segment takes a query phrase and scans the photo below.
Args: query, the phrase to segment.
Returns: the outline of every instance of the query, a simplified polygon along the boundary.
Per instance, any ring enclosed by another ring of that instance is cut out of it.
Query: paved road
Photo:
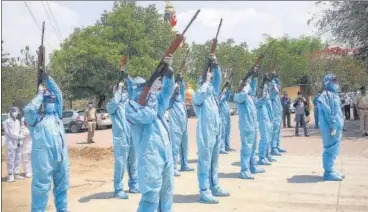
[[[363,212],[368,211],[368,139],[360,137],[357,121],[348,121],[342,144],[341,153],[338,158],[336,168],[346,174],[346,179],[342,182],[323,182],[320,177],[323,171],[321,165],[321,139],[318,130],[310,129],[311,137],[293,137],[293,129],[282,129],[282,144],[289,152],[278,158],[278,162],[266,168],[266,173],[257,175],[255,180],[251,181],[239,179],[238,174],[240,170],[239,163],[239,151],[226,155],[220,155],[219,173],[219,184],[232,193],[231,197],[220,198],[220,205],[205,205],[198,203],[198,188],[196,172],[185,173],[180,177],[175,179],[174,211],[179,212],[216,211],[244,211],[259,212],[263,211],[312,212],[318,211],[335,212]],[[136,211],[141,195],[130,195],[129,200],[119,200],[112,198],[112,189],[113,159],[111,147],[111,130],[102,130],[96,132],[96,139],[97,143],[92,145],[80,144],[86,137],[85,133],[67,135],[70,148],[71,171],[70,182],[69,198],[70,211],[74,212],[85,211],[97,212],[104,211],[114,212],[127,211]],[[4,212],[18,212],[29,211],[30,205],[30,187],[31,179],[10,183],[2,182],[3,193],[2,200]],[[189,154],[191,166],[196,167],[195,119],[191,119],[189,123],[190,155]],[[239,150],[239,132],[237,124],[238,116],[233,116],[232,121],[232,128],[231,132],[233,147]],[[51,194],[47,211],[55,211]],[[2,178],[6,175],[5,165],[2,161]],[[124,179],[127,186],[127,174]]]

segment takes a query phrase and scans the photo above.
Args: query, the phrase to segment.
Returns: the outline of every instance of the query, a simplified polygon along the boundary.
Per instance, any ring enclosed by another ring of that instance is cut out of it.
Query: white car
[[[98,108],[97,111],[97,124],[96,128],[98,129],[105,128],[110,128],[112,126],[112,122],[106,109]]]

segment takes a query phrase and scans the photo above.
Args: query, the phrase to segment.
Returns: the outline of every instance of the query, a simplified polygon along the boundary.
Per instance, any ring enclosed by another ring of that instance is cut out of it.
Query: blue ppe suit
[[[129,99],[131,99],[137,102],[140,96],[140,95],[144,88],[144,85],[146,81],[141,77],[137,77],[134,79],[132,79],[129,75],[127,79],[128,91]]]
[[[172,211],[173,199],[173,165],[172,150],[168,124],[164,117],[164,112],[168,109],[171,97],[174,91],[174,77],[169,78],[165,76],[163,79],[163,85],[161,90],[156,93],[150,93],[147,98],[147,102],[145,106],[140,105],[131,99],[126,106],[126,116],[131,125],[131,132],[135,147],[138,159],[138,184],[142,195],[139,206],[138,212],[150,212],[161,211],[165,212]],[[141,93],[135,93],[134,96],[139,96]]]
[[[283,110],[280,97],[280,82],[278,77],[274,77],[271,82],[271,90],[270,94],[272,104],[273,124],[273,130],[271,144],[271,154],[274,155],[281,155],[279,151],[280,145],[281,127],[282,119],[281,121],[282,114],[282,110]]]
[[[129,188],[130,192],[134,193],[138,193],[138,186],[137,177],[138,173],[137,168],[137,162],[134,145],[132,140],[130,131],[130,127],[126,120],[125,110],[125,106],[128,100],[128,93],[124,91],[116,90],[114,93],[114,97],[109,101],[106,107],[112,121],[113,144],[114,154],[114,187],[115,195],[119,198],[127,199],[128,197],[124,192],[123,178],[125,169],[126,166],[128,172],[129,178]]]
[[[314,111],[315,127],[317,130],[319,127],[319,116],[318,109],[318,105],[317,101],[320,95],[320,93],[317,93],[313,99]]]
[[[257,110],[257,115],[260,132],[259,153],[259,164],[262,165],[270,165],[270,145],[272,137],[273,118],[272,115],[272,104],[270,98],[270,92],[269,85],[267,82],[263,87],[262,94],[261,98],[258,99],[256,104]]]
[[[185,101],[185,83],[183,79],[179,83],[179,92],[175,93],[171,99],[169,109],[169,122],[170,136],[172,144],[173,154],[174,168],[174,172],[178,176],[177,163],[180,151],[180,157],[181,171],[193,170],[188,166],[188,149],[189,149],[188,145],[187,116]]]
[[[323,157],[324,179],[327,180],[336,180],[340,181],[345,177],[341,174],[335,172],[334,167],[334,162],[340,150],[340,147],[343,129],[344,120],[343,115],[341,108],[341,103],[338,92],[339,92],[339,85],[331,81],[337,77],[331,74],[327,74],[323,80],[324,86],[324,90],[317,99],[317,103],[319,112],[320,130],[322,135],[323,145]],[[332,131],[336,131],[336,135],[332,135]]]
[[[67,191],[69,187],[69,160],[67,143],[65,137],[65,132],[62,120],[62,113],[63,103],[62,92],[51,77],[47,77],[46,84],[48,89],[53,97],[39,94],[24,108],[24,118],[29,127],[30,133],[33,141],[32,146],[32,155],[31,155],[33,175],[32,180],[32,212],[42,212],[46,211],[49,193],[51,186],[51,181],[53,181],[54,188],[53,190],[57,212],[67,212]],[[39,108],[43,103],[44,115],[39,115]]]
[[[231,91],[229,89],[221,96],[220,97],[219,106],[220,110],[221,128],[221,143],[220,150],[223,151],[230,151],[231,147],[230,146],[230,142],[231,122],[231,118],[230,109],[229,105],[227,101],[230,99],[231,95]]]
[[[212,196],[227,196],[230,194],[225,194],[218,185],[218,163],[220,147],[220,122],[218,97],[220,92],[221,80],[221,70],[219,66],[214,67],[216,68],[212,68],[213,78],[212,82],[205,81],[192,96],[192,103],[197,119],[197,129],[196,134],[198,154],[197,171],[200,193],[200,201],[203,203],[219,203]],[[202,79],[198,81],[201,83]]]
[[[234,101],[237,107],[239,116],[239,128],[241,139],[241,149],[240,153],[241,159],[241,167],[240,178],[247,179],[254,179],[252,173],[260,173],[265,171],[255,166],[256,164],[257,136],[258,131],[257,112],[255,102],[254,95],[256,91],[257,83],[257,77],[251,77],[246,80],[245,85],[242,90],[234,95]]]

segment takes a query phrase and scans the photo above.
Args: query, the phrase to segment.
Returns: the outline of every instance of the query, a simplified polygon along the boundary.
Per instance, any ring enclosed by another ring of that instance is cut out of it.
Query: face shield
[[[47,90],[44,93],[43,99],[44,111],[45,114],[51,114],[55,112],[56,111],[55,106],[56,96],[51,92]]]

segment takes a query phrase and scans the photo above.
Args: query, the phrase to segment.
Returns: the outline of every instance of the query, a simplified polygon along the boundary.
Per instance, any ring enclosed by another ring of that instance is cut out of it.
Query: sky
[[[307,22],[313,15],[320,14],[319,9],[313,1],[191,1],[173,1],[178,23],[177,29],[180,31],[185,27],[198,8],[202,10],[187,33],[187,41],[190,42],[202,43],[214,37],[217,29],[220,18],[224,18],[219,38],[220,42],[232,37],[237,43],[246,42],[250,48],[256,48],[265,38],[264,34],[268,34],[274,37],[279,37],[287,34],[291,37],[298,37],[301,35],[318,35],[316,30],[313,26],[308,26]],[[42,21],[46,21],[45,28],[45,45],[47,55],[56,49],[60,48],[60,42],[67,37],[77,27],[83,27],[92,25],[100,18],[100,14],[105,10],[111,10],[113,2],[111,1],[28,1],[2,1],[2,39],[4,43],[3,47],[4,51],[9,53],[13,56],[20,56],[20,50],[27,45],[35,52],[41,41],[41,27]],[[165,1],[144,1],[137,3],[142,6],[147,6],[150,4],[155,4],[160,13],[164,13],[165,5]],[[54,17],[57,27],[52,26],[53,21],[49,21]],[[52,14],[48,13],[50,7]],[[31,12],[35,19],[31,17]],[[31,11],[30,14],[27,5]]]

